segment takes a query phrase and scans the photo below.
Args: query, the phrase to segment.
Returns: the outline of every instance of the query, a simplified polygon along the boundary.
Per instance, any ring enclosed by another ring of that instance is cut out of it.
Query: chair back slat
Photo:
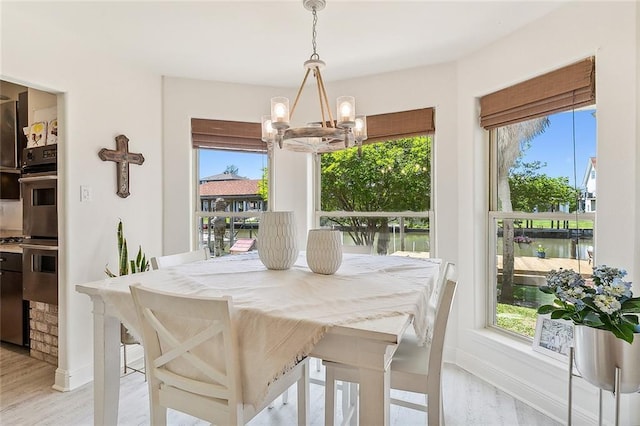
[[[150,260],[151,266],[154,270],[166,268],[172,266],[203,260],[206,260],[210,258],[210,252],[207,246],[198,250],[181,253],[170,255],[156,257],[152,257]]]
[[[174,387],[196,394],[213,398],[224,399],[229,399],[229,388],[225,385],[219,385],[207,383],[187,378],[164,369],[158,369],[154,372],[160,380],[166,385]]]
[[[150,309],[145,309],[144,314],[157,334],[160,342],[165,342],[165,346],[162,355],[153,360],[153,367],[160,368],[172,361],[181,357],[193,367],[197,369],[211,379],[225,385],[228,383],[226,375],[190,352],[189,351],[224,332],[223,325],[218,321],[214,321],[212,325],[199,333],[181,342],[168,330],[164,326],[153,313]]]

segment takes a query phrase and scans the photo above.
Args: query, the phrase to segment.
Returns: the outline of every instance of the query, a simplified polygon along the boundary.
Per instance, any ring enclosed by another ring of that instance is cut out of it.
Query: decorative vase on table
[[[291,268],[297,259],[299,252],[297,244],[297,235],[294,212],[290,211],[273,211],[262,213],[258,229],[257,243],[258,247],[258,254],[261,261],[268,269],[277,270],[283,270]]]
[[[306,252],[306,259],[309,267],[314,273],[329,275],[334,274],[340,267],[342,260],[342,234],[340,230],[324,229],[311,229],[308,233]]]
[[[583,378],[588,382],[599,388],[610,391],[614,391],[616,367],[620,368],[621,373],[620,382],[620,393],[634,393],[640,391],[640,334],[636,333],[632,344],[616,337],[613,333],[607,330],[598,329],[582,325],[576,325],[574,334],[575,344],[575,362],[576,368]]]

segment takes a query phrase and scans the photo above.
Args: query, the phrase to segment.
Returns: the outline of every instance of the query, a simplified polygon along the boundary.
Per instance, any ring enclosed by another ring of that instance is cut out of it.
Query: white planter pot
[[[268,269],[279,270],[283,270],[291,268],[297,259],[299,252],[297,245],[297,235],[294,212],[290,211],[280,211],[278,212],[263,212],[260,221],[258,229],[257,244],[259,257],[261,261]]]
[[[306,252],[306,259],[309,267],[314,273],[329,275],[335,273],[341,265],[342,259],[342,234],[339,230],[323,229],[311,229],[308,233]]]
[[[635,334],[633,344],[618,338],[610,331],[597,329],[581,325],[576,325],[574,334],[575,344],[575,362],[577,370],[586,381],[602,389],[610,391],[614,390],[616,366],[621,369],[620,393],[632,393],[640,391],[640,334]]]

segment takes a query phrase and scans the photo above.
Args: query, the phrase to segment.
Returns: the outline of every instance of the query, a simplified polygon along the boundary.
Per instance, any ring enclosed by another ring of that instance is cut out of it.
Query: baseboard
[[[93,381],[93,364],[71,371],[60,368],[56,368],[54,385],[51,387],[55,390],[63,392],[71,391]]]
[[[60,368],[56,368],[54,385],[51,387],[55,390],[62,392],[72,391],[88,383],[93,381],[93,364],[91,364],[72,371]],[[127,345],[127,365],[136,365],[136,368],[143,366],[144,352],[142,345]],[[121,357],[120,366],[124,365],[124,346],[121,346],[120,353]]]

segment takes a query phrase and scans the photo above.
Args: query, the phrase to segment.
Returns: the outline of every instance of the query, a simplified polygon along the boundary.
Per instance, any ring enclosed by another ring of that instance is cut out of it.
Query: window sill
[[[568,356],[566,363],[538,352],[534,351],[530,342],[524,340],[509,336],[496,330],[488,329],[476,329],[474,330],[468,330],[464,333],[465,339],[472,344],[472,347],[479,349],[481,354],[487,354],[481,358],[487,359],[495,359],[493,355],[502,354],[519,363],[523,363],[526,367],[545,371],[555,375],[565,373],[568,368]],[[486,358],[486,356],[493,356],[490,358]]]

